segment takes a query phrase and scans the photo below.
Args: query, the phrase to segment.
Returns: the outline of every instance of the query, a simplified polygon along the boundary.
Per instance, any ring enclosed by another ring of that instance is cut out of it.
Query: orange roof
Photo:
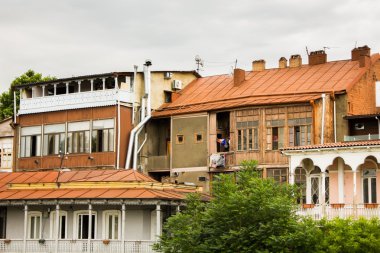
[[[199,78],[195,80],[188,85],[179,93],[180,95],[174,102],[165,104],[160,108],[154,112],[153,116],[158,117],[189,113],[248,106],[269,104],[292,103],[308,102],[312,99],[319,98],[321,93],[332,92],[342,92],[350,89],[359,79],[364,74],[368,67],[359,68],[359,61],[344,60],[329,62],[317,65],[302,65],[301,67],[268,69],[261,71],[246,71],[245,80],[238,86],[234,86],[233,76],[227,75],[221,75]],[[372,56],[372,63],[380,58],[378,53]]]
[[[329,149],[345,148],[356,147],[378,146],[380,147],[380,140],[367,140],[365,141],[356,141],[342,142],[332,143],[320,144],[303,146],[289,147],[282,149],[284,151],[299,151],[308,150]]]
[[[183,200],[188,192],[196,192],[195,187],[185,187],[174,185],[162,184],[154,180],[148,176],[133,170],[88,170],[84,171],[71,171],[58,173],[57,171],[41,172],[24,172],[0,173],[0,200],[16,200],[71,199],[155,199],[178,200]]]

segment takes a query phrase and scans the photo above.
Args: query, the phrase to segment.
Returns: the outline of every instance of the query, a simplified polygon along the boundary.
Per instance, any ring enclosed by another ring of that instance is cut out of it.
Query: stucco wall
[[[172,149],[173,153],[172,160],[172,168],[200,167],[207,166],[208,164],[208,136],[207,125],[208,116],[204,115],[196,116],[189,115],[185,117],[176,117],[172,119],[172,134],[171,138],[172,142]],[[200,133],[204,134],[202,142],[195,142],[195,134]],[[183,135],[184,141],[181,145],[177,141],[177,135]]]

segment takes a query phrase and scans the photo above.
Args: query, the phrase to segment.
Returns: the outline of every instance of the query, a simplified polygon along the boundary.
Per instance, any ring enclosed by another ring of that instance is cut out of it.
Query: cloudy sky
[[[173,69],[178,70],[195,70],[194,56],[199,55],[205,62],[202,75],[229,73],[237,58],[237,66],[247,70],[251,68],[251,61],[257,59],[265,59],[268,67],[276,67],[278,59],[282,56],[288,58],[292,54],[301,54],[306,63],[306,46],[311,50],[318,50],[327,46],[328,60],[345,59],[350,57],[350,51],[354,46],[367,44],[372,48],[372,52],[379,52],[380,42],[380,0],[242,0],[238,1],[214,0],[156,0],[152,1],[144,0],[135,1],[125,0],[62,0],[58,1],[46,0],[0,0],[0,91],[7,89],[12,80],[29,69],[59,78],[116,71],[132,71],[135,64],[141,67],[145,59],[151,59],[155,70]]]

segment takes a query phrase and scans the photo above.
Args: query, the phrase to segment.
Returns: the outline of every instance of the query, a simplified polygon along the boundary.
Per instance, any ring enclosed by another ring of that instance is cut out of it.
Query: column
[[[321,193],[320,204],[325,204],[326,188],[326,173],[324,170],[321,174]]]
[[[158,240],[161,235],[161,206],[162,205],[158,204],[156,206],[156,240]]]
[[[289,171],[289,183],[290,185],[294,185],[295,175],[294,171],[295,170],[291,169]]]
[[[343,160],[339,158],[337,162],[338,162],[338,197],[339,203],[344,203],[344,165]]]
[[[88,237],[87,252],[91,252],[91,245],[92,229],[92,225],[93,227],[92,220],[92,206],[90,203],[88,208],[89,210],[89,230]]]
[[[126,207],[124,202],[122,205],[122,231],[121,235],[122,243],[122,252],[125,253],[125,228],[126,212]]]
[[[78,93],[82,92],[81,91],[81,80],[79,80],[78,83]]]
[[[93,87],[94,81],[93,79],[90,80],[91,84],[91,93],[93,91]]]
[[[118,84],[118,78],[116,77],[114,77],[115,85],[115,89],[118,90],[119,89]]]
[[[58,247],[60,236],[60,207],[58,203],[56,206],[56,210],[55,225],[56,223],[55,230],[55,253],[58,253],[59,251],[59,247]]]
[[[357,175],[356,171],[357,173],[356,169],[354,170],[353,171],[353,202],[354,206],[356,203],[357,187],[357,182],[356,175],[357,177],[356,173]]]
[[[46,96],[45,95],[45,87],[47,86],[44,85],[40,87],[42,87],[42,97]]]
[[[180,205],[177,205],[176,210],[177,213],[180,213],[181,212]]]
[[[26,247],[27,245],[26,246],[27,241],[26,243],[27,236],[28,214],[28,207],[26,204],[24,207],[24,227],[23,244],[23,253],[26,253]]]
[[[57,84],[54,84],[54,97],[56,94],[56,90]]]
[[[105,91],[105,78],[102,78],[103,91],[104,89]]]
[[[66,82],[66,94],[69,94],[69,82]]]

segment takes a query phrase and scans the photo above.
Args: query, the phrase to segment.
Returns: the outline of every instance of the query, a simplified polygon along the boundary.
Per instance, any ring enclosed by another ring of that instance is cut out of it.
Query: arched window
[[[297,202],[300,204],[306,203],[306,171],[302,167],[298,167],[297,169],[296,167],[295,173],[294,184],[298,186],[300,190],[300,194],[297,198]]]

